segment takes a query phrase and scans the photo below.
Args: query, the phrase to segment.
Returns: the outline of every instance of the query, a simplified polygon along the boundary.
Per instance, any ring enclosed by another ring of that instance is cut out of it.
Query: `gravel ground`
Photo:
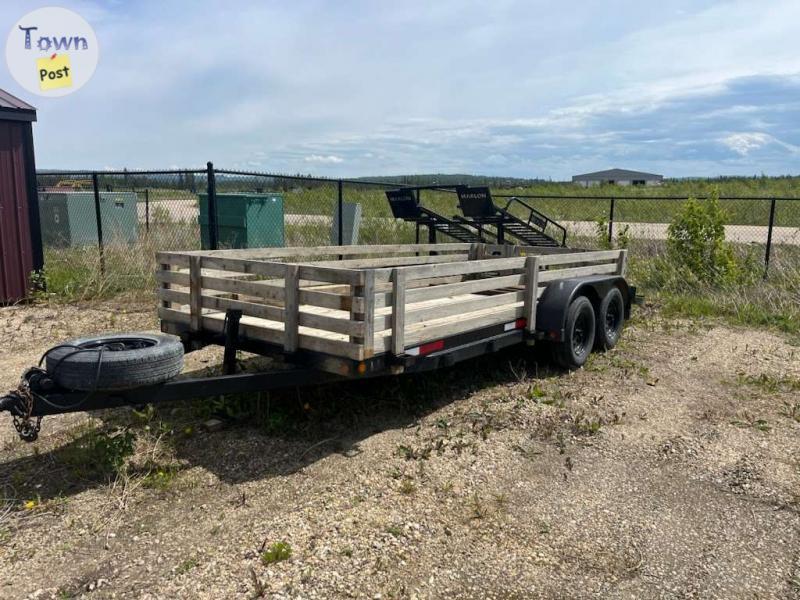
[[[40,440],[32,446],[16,441],[9,420],[0,421],[0,483],[6,501],[0,519],[0,598],[177,598],[531,598],[800,598],[800,350],[772,333],[708,324],[664,322],[646,309],[625,331],[624,344],[575,373],[553,372],[534,355],[505,354],[425,376],[371,382],[264,398],[271,431],[230,421],[219,432],[202,432],[198,415],[178,406],[133,422],[129,411],[46,418]],[[148,307],[96,305],[67,307],[19,307],[0,309],[0,384],[10,387],[21,369],[57,340],[92,331],[153,328],[156,323]],[[109,478],[88,477],[74,456],[84,436],[134,422],[136,449],[121,475]],[[279,541],[292,549],[288,559],[266,564],[261,553]],[[190,369],[214,363],[218,355],[210,352],[191,357]],[[296,408],[288,422],[277,420],[271,410],[286,405]]]

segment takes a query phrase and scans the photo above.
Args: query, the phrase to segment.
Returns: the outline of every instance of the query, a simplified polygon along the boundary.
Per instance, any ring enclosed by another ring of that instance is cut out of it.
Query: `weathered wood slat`
[[[181,305],[188,305],[190,300],[190,296],[188,292],[164,288],[160,288],[156,290],[157,297],[165,302],[174,303]]]
[[[409,347],[428,341],[432,341],[467,331],[496,324],[510,322],[523,316],[524,307],[519,304],[501,308],[490,313],[476,316],[467,315],[464,319],[452,320],[441,324],[433,322],[417,329],[407,328],[405,344]]]
[[[526,272],[526,287],[524,295],[524,317],[526,320],[526,330],[531,333],[536,331],[536,312],[539,290],[539,282],[540,256],[527,257],[525,262]]]
[[[377,258],[370,258],[348,259],[332,261],[323,261],[312,263],[314,264],[333,268],[338,267],[342,267],[352,269],[375,268],[387,267],[390,272],[392,267],[397,266],[424,264],[430,264],[442,262],[447,262],[462,261],[467,259],[467,254],[459,252],[429,256],[425,255],[417,256],[393,256]]]
[[[299,325],[299,265],[288,265],[285,276],[284,313],[284,335],[283,342],[284,350],[289,353],[294,352],[298,349]]]
[[[506,270],[523,269],[525,262],[525,258],[521,257],[517,258],[504,258],[468,261],[456,263],[451,263],[413,266],[406,267],[406,276],[407,280],[411,280],[426,277],[437,277],[455,275],[472,274],[486,272],[494,272]]]
[[[322,266],[300,264],[300,278],[307,280],[352,285],[360,285],[364,282],[365,276],[365,272],[346,268],[334,268]]]
[[[619,250],[608,250],[606,251],[576,252],[561,254],[555,254],[540,257],[540,265],[545,266],[580,263],[617,260],[620,252]]]
[[[197,254],[210,257],[226,257],[259,260],[260,259],[272,259],[289,257],[342,256],[381,254],[397,254],[434,251],[439,253],[448,252],[468,252],[470,244],[466,243],[448,243],[446,244],[418,244],[382,245],[333,246],[244,249],[187,251],[186,255]]]
[[[283,301],[285,296],[285,288],[274,286],[259,282],[204,276],[201,279],[201,284],[203,289],[209,289],[233,293],[246,294],[260,298],[269,299],[277,301]]]
[[[413,289],[406,292],[406,298],[408,303],[412,303],[421,301],[431,299],[505,288],[524,284],[525,278],[524,274],[511,275],[496,277],[430,287]]]
[[[156,262],[160,264],[167,264],[185,268],[189,268],[189,258],[186,253],[172,252],[160,251],[156,253]]]
[[[191,328],[192,331],[200,331],[201,325],[201,314],[202,308],[201,303],[202,299],[201,278],[203,256],[191,256],[189,260],[189,281]]]
[[[609,263],[582,267],[578,267],[543,271],[539,273],[539,282],[541,283],[554,281],[562,279],[595,275],[615,273],[617,269],[617,263]]]
[[[392,274],[393,296],[393,308],[390,317],[389,325],[392,331],[391,343],[392,353],[396,355],[402,354],[405,346],[405,340],[404,333],[405,329],[406,289],[405,270],[395,268]]]
[[[405,318],[405,326],[408,327],[426,321],[452,316],[459,316],[468,317],[469,313],[508,304],[513,304],[523,301],[525,296],[525,291],[515,291],[489,296],[463,296],[453,298],[451,302],[432,306],[418,307],[413,304],[406,303]],[[375,318],[376,330],[390,330],[393,326],[393,320],[394,306],[392,312],[387,314],[379,315]],[[545,288],[538,288],[537,298],[541,296]]]
[[[184,272],[159,270],[155,274],[155,278],[157,282],[162,283],[174,284],[187,287],[189,286],[189,274]]]
[[[204,268],[215,269],[222,271],[231,271],[268,277],[283,278],[286,271],[286,265],[277,263],[252,260],[238,259],[230,257],[203,256],[204,260],[203,262]]]

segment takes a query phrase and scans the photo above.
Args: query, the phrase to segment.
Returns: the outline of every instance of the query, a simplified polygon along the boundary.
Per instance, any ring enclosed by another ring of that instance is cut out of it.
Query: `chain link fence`
[[[426,226],[394,218],[384,192],[402,185],[356,180],[340,180],[215,169],[211,163],[203,170],[42,172],[37,175],[47,289],[67,296],[79,294],[89,286],[94,294],[152,287],[156,251],[163,250],[428,242]],[[493,191],[496,205],[503,207],[515,196],[567,228],[567,245],[576,248],[595,248],[622,241],[641,257],[664,252],[668,226],[686,198],[645,196],[543,196],[502,189]],[[779,198],[721,198],[727,219],[725,234],[740,252],[751,254],[771,269],[800,264],[800,199]],[[419,200],[424,207],[450,219],[461,214],[454,189],[420,189]],[[453,241],[441,233],[437,241]],[[509,210],[515,212],[518,203],[510,203]]]

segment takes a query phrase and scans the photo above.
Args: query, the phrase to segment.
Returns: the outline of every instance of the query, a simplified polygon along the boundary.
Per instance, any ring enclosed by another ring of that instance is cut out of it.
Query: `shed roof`
[[[573,181],[598,180],[659,180],[663,178],[663,175],[616,168],[611,169],[583,174],[573,176]]]
[[[36,108],[4,90],[0,89],[0,120],[36,121]]]

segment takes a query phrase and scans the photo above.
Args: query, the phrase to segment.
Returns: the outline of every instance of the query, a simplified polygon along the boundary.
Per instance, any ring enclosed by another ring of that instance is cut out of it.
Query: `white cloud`
[[[723,144],[741,156],[747,156],[752,151],[760,149],[770,144],[774,144],[792,153],[796,154],[800,152],[800,147],[782,141],[769,134],[758,132],[742,132],[729,135],[721,139]]]
[[[344,162],[344,159],[338,156],[332,155],[324,155],[312,154],[304,157],[304,162],[317,163],[323,163],[336,164]]]

